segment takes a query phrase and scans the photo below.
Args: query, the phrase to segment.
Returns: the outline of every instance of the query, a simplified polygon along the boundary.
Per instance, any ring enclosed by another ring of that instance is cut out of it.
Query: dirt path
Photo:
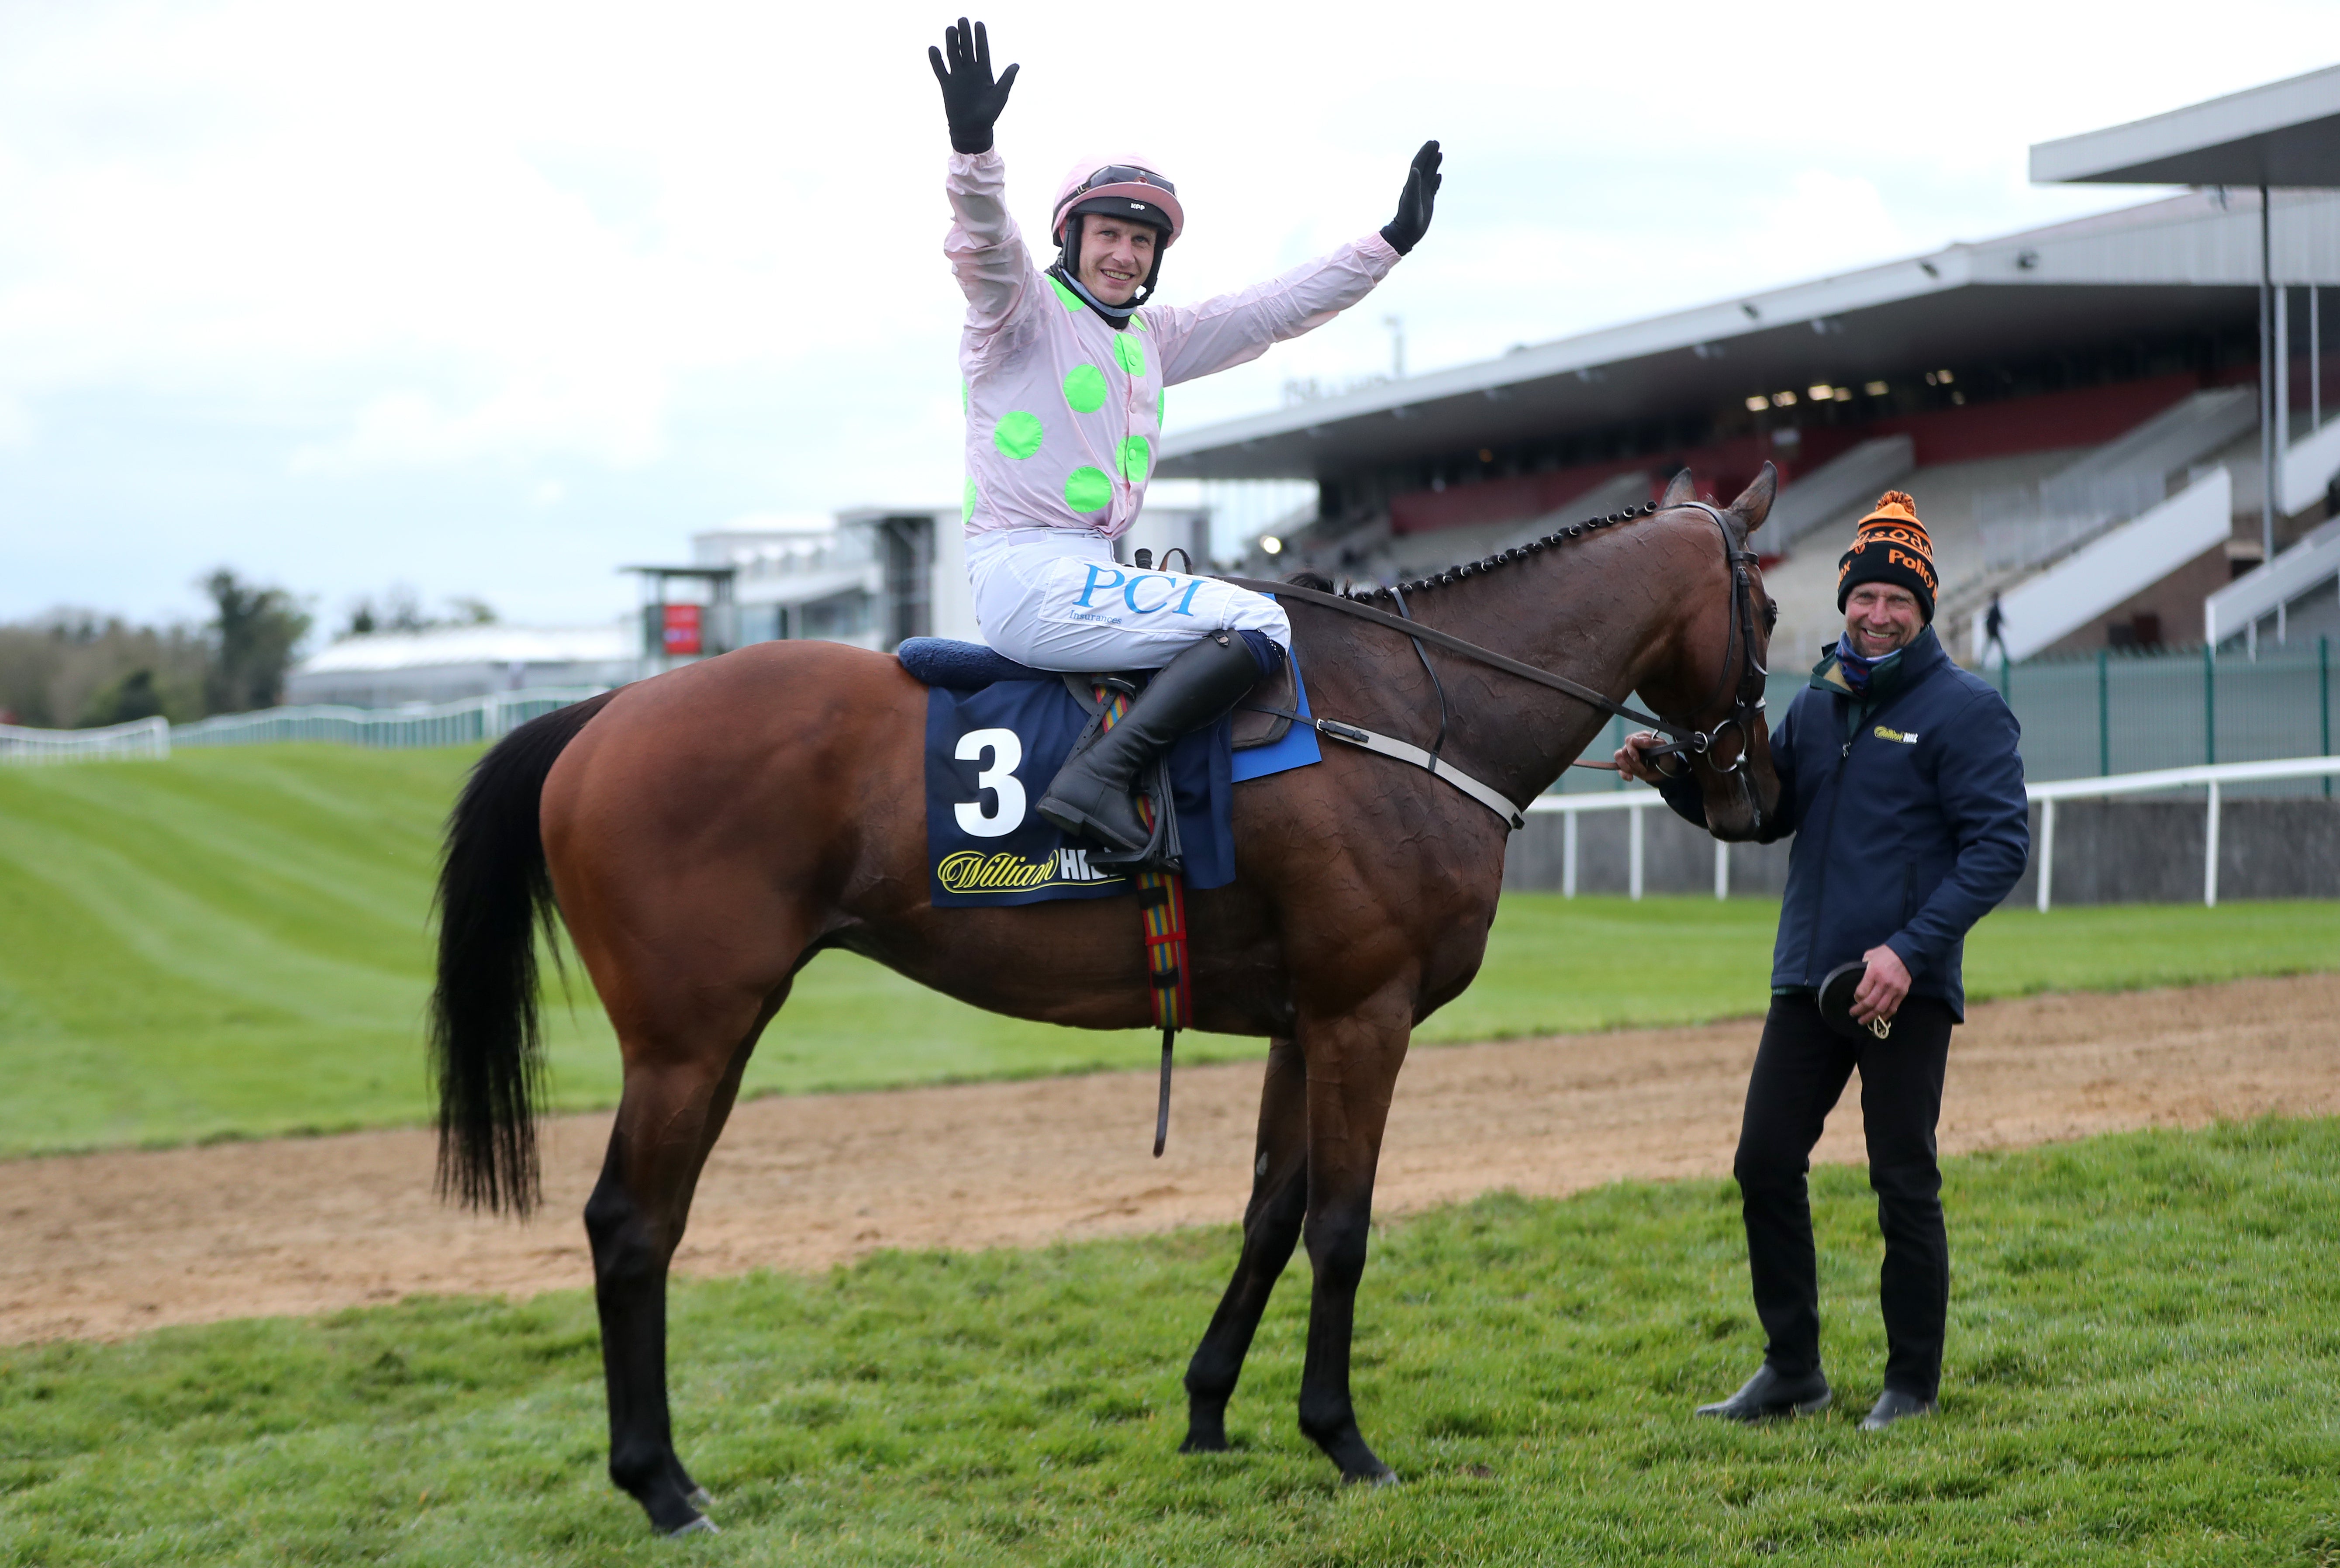
[[[533,1293],[590,1283],[579,1215],[608,1132],[606,1114],[556,1118],[546,1126],[548,1212],[528,1226],[465,1218],[431,1200],[431,1138],[416,1130],[0,1163],[0,1341],[120,1336],[160,1325],[324,1310],[421,1293]],[[880,1247],[979,1247],[1142,1232],[1237,1218],[1246,1195],[1259,1069],[1242,1064],[1181,1072],[1167,1156],[1149,1159],[1155,1087],[1152,1073],[756,1101],[741,1106],[706,1173],[679,1269],[699,1275],[827,1265]],[[1942,1138],[1946,1153],[2257,1114],[2340,1114],[2340,974],[2118,996],[2048,997],[1978,1006],[1954,1044]],[[1553,1196],[1617,1178],[1726,1174],[1758,1028],[1745,1023],[1418,1050],[1404,1068],[1377,1188],[1383,1212],[1424,1207],[1502,1187]],[[1819,1158],[1862,1157],[1856,1090],[1834,1117]]]

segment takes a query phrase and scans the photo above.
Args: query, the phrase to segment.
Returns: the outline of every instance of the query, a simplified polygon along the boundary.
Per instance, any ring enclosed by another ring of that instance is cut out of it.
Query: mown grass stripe
[[[0,1154],[427,1121],[420,1026],[429,984],[428,910],[441,824],[474,749],[383,753],[320,745],[186,751],[166,762],[0,770]],[[1752,1016],[1765,1006],[1775,906],[1760,900],[1584,898],[1515,894],[1503,901],[1477,982],[1416,1033],[1427,1043]],[[850,955],[827,954],[808,969],[747,1072],[746,1094],[875,1087],[1151,1065],[1157,1045],[1149,1033],[1072,1031],[978,1013]],[[2007,910],[1986,920],[1968,944],[1969,992],[1977,997],[2055,988],[2118,988],[2340,967],[2340,904]],[[557,999],[549,1015],[554,1106],[579,1110],[615,1102],[618,1053],[589,988],[580,985],[573,1007]],[[1202,1062],[1256,1057],[1260,1041],[1188,1033],[1181,1058]]]
[[[1624,1184],[1552,1202],[1498,1195],[1378,1228],[1358,1325],[1357,1391],[1365,1428],[1408,1483],[1389,1492],[1345,1491],[1293,1426],[1305,1325],[1304,1259],[1271,1307],[1233,1409],[1234,1454],[1182,1459],[1180,1370],[1234,1259],[1233,1228],[981,1255],[886,1254],[820,1276],[767,1275],[679,1285],[673,1310],[678,1438],[729,1533],[692,1549],[738,1563],[2319,1563],[2340,1553],[2340,1120],[2130,1135],[1947,1162],[1955,1275],[1943,1416],[1875,1438],[1854,1429],[1882,1365],[1872,1205],[1858,1170],[1825,1167],[1815,1179],[1829,1364],[1840,1400],[1828,1417],[1751,1432],[1692,1419],[1690,1405],[1734,1386],[1759,1357],[1730,1183]],[[14,1563],[607,1562],[659,1552],[633,1506],[602,1479],[602,1408],[592,1308],[581,1290],[525,1304],[443,1299],[302,1319],[164,1331],[125,1344],[0,1349],[0,1561]]]

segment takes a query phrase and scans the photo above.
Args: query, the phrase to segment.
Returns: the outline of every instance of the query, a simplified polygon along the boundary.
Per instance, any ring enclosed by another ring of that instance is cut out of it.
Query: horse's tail
[[[437,1188],[470,1207],[526,1215],[540,1194],[534,1121],[543,1075],[535,934],[541,925],[549,943],[557,938],[552,890],[540,832],[540,799],[545,779],[563,749],[610,699],[606,693],[540,716],[511,730],[475,764],[450,818],[435,902],[440,918],[436,974],[430,1017],[430,1055],[439,1093]]]

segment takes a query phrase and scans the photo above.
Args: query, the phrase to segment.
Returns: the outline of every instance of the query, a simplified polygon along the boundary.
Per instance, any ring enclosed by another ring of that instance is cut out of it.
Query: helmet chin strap
[[[1159,238],[1148,274],[1125,304],[1115,306],[1102,302],[1079,279],[1080,243],[1086,214],[1075,213],[1068,216],[1059,257],[1049,271],[1096,313],[1120,326],[1150,299],[1155,288],[1162,260],[1162,249]]]

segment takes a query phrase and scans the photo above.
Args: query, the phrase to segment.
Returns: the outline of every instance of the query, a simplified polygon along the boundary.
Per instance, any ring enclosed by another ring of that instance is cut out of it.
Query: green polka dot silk
[[[1064,378],[1063,386],[1066,402],[1076,412],[1095,412],[1105,405],[1107,395],[1107,384],[1103,372],[1094,364],[1083,363],[1076,366]]]
[[[1104,471],[1093,466],[1085,465],[1073,471],[1066,481],[1065,497],[1066,504],[1074,512],[1086,515],[1106,510],[1112,499],[1111,481]]]
[[[1123,332],[1115,333],[1114,343],[1115,357],[1125,372],[1133,376],[1142,376],[1145,372],[1146,359],[1145,345],[1133,332]]]
[[[1027,460],[1040,451],[1044,438],[1044,426],[1038,416],[1028,412],[1016,411],[1001,416],[995,428],[994,445],[1004,454],[1016,460]]]
[[[1145,483],[1150,471],[1151,453],[1149,442],[1144,437],[1132,436],[1120,442],[1117,453],[1117,461],[1122,478],[1134,484]]]
[[[962,506],[962,524],[970,521],[977,500],[977,488],[974,479],[970,476],[965,480]]]
[[[1076,312],[1084,308],[1084,302],[1060,280],[1053,276],[1048,276],[1048,281],[1059,301],[1068,312]]]

